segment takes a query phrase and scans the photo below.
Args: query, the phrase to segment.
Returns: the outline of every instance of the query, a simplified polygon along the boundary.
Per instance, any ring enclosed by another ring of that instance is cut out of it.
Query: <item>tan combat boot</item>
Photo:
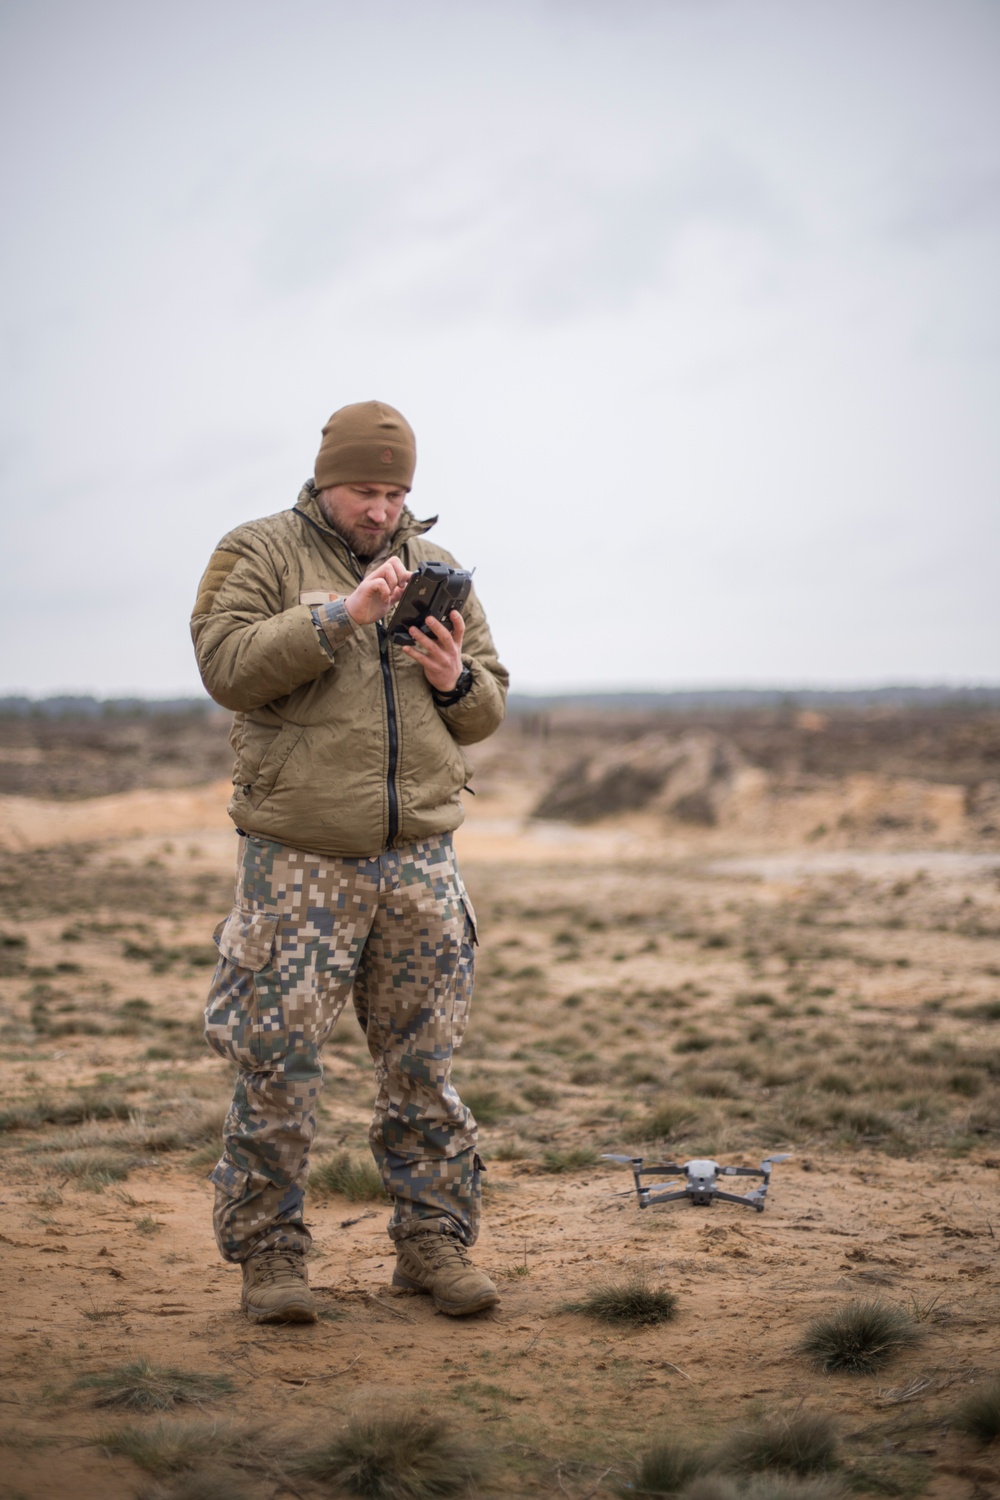
[[[397,1263],[392,1278],[393,1285],[431,1294],[438,1310],[453,1316],[461,1316],[491,1308],[499,1304],[500,1296],[491,1280],[473,1266],[463,1245],[451,1235],[431,1231],[396,1242]]]
[[[266,1250],[243,1262],[243,1282],[241,1310],[254,1323],[314,1323],[318,1317],[314,1296],[309,1289],[304,1256],[293,1252]]]

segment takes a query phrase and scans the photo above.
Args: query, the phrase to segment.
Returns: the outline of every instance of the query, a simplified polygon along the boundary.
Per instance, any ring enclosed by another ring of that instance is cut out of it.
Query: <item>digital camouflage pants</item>
[[[369,1139],[393,1208],[388,1231],[393,1240],[430,1229],[452,1233],[471,1246],[478,1234],[480,1191],[475,1122],[450,1082],[451,1061],[465,1031],[473,979],[474,916],[459,875],[450,834],[366,859],[316,856],[250,835],[240,837],[234,910],[214,934],[220,953],[206,1008],[206,1037],[213,1048],[240,1068],[224,1131],[224,1153],[211,1175],[216,1190],[214,1228],[224,1258],[238,1262],[263,1249],[307,1250],[312,1239],[303,1221],[303,1204],[322,1068],[319,1056],[350,994],[373,1060],[377,1092]]]

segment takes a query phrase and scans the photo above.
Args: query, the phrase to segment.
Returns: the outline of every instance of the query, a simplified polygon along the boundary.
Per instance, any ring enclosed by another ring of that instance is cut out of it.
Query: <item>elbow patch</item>
[[[201,581],[193,613],[197,616],[208,614],[211,610],[218,592],[241,558],[241,554],[217,549],[212,555]]]

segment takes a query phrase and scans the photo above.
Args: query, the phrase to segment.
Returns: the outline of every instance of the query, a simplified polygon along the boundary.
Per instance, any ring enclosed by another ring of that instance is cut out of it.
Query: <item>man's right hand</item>
[[[363,579],[352,593],[345,598],[344,603],[350,617],[358,624],[371,624],[381,619],[398,602],[404,591],[411,574],[396,557],[391,557]]]

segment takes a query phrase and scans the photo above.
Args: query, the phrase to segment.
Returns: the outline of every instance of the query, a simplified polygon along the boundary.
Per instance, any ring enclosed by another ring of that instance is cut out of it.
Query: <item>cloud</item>
[[[929,249],[952,237],[972,235],[996,235],[1000,229],[1000,159],[995,160],[975,161],[952,160],[924,166],[904,183],[896,186],[896,205],[888,215],[888,228],[891,235]]]
[[[299,293],[306,285],[335,285],[349,278],[362,298],[388,300],[410,318],[456,323],[479,315],[543,323],[631,308],[639,297],[669,279],[671,260],[688,233],[709,227],[777,246],[796,237],[796,217],[757,166],[727,145],[716,143],[652,166],[627,162],[614,174],[581,154],[543,154],[486,160],[466,156],[433,165],[416,180],[404,169],[365,175],[330,170],[294,184],[287,176],[270,204],[255,260],[266,292]]]

